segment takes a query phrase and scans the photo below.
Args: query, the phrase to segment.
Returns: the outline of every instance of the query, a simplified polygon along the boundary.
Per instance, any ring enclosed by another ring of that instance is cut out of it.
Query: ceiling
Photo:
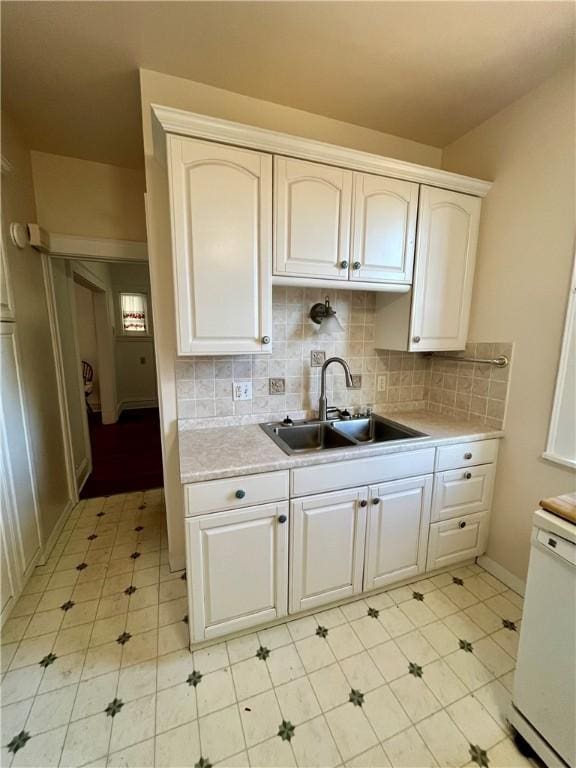
[[[143,165],[139,98],[138,67],[152,69],[441,147],[445,146],[537,85],[569,61],[574,49],[574,3],[553,1],[383,2],[173,2],[169,0],[98,2],[3,0],[2,5],[2,98],[33,149],[133,167]]]

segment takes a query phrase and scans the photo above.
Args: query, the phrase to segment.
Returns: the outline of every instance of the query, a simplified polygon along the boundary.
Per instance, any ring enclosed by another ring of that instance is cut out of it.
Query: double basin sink
[[[333,419],[326,421],[297,421],[290,425],[276,422],[266,423],[259,425],[285,453],[290,454],[377,444],[388,442],[427,437],[427,435],[376,415],[366,417],[347,419]]]

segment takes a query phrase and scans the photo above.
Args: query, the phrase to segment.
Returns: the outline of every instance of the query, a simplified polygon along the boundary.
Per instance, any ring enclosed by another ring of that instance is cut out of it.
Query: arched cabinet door
[[[168,134],[167,143],[170,192],[178,354],[189,355],[254,353],[271,351],[271,286],[272,158],[267,154]]]
[[[367,282],[389,282],[410,284],[412,280],[418,199],[418,184],[364,173],[354,173],[354,202],[353,239],[350,276],[351,280]]]
[[[286,277],[291,276],[339,280],[347,281],[350,246],[350,230],[352,183],[352,172],[343,169],[279,156],[274,157],[275,193],[275,241],[274,274]]]
[[[418,232],[417,237],[409,351],[461,350],[465,348],[467,338],[481,204],[480,198],[421,185],[420,194]]]

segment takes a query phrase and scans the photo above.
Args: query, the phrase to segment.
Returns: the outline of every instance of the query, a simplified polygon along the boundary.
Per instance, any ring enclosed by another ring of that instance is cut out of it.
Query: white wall
[[[540,499],[574,490],[575,480],[570,470],[543,460],[550,417],[574,250],[575,87],[573,70],[564,70],[445,149],[443,166],[448,170],[494,180],[494,185],[483,205],[470,331],[471,340],[513,341],[515,346],[506,423],[506,435],[501,448],[487,556],[521,579],[526,577],[532,514]]]
[[[184,502],[179,469],[175,368],[176,333],[167,181],[165,171],[153,157],[152,126],[150,105],[155,103],[179,108],[371,152],[436,167],[440,165],[441,155],[437,148],[290,108],[183,79],[141,69],[140,75],[147,197],[147,225],[150,274],[156,308],[155,327],[156,360],[158,371],[164,477],[171,568],[176,569],[184,567],[185,559],[184,536]]]
[[[11,243],[7,229],[11,221],[27,222],[34,221],[36,217],[30,154],[17,128],[4,109],[2,115],[2,155],[11,164],[11,171],[2,174],[2,234],[14,296],[23,378],[23,385],[34,460],[41,522],[45,543],[69,503],[69,491],[66,474],[64,444],[61,429],[55,362],[51,338],[41,256],[31,248],[17,249]]]

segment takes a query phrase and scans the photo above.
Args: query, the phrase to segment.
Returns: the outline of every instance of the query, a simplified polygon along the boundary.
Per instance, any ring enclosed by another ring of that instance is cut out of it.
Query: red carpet
[[[103,425],[99,414],[89,414],[89,423],[92,452],[93,470],[80,494],[80,498],[89,498],[160,487],[163,485],[159,416],[158,409],[124,410],[116,424]]]

